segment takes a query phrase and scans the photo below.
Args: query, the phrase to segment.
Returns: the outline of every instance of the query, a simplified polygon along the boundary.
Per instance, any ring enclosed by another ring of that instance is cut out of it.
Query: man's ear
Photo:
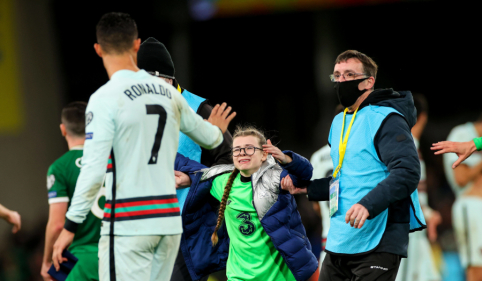
[[[367,78],[368,84],[367,88],[370,89],[372,89],[374,86],[375,82],[375,78],[373,76],[371,77],[368,79]]]
[[[96,43],[94,44],[94,48],[98,56],[102,58],[103,54],[102,48],[101,48],[100,44]]]
[[[66,129],[64,124],[60,124],[60,128],[62,136],[65,137],[67,133],[66,130]]]
[[[133,47],[136,54],[139,50],[141,43],[141,39],[139,38],[137,39],[135,39],[134,42]]]

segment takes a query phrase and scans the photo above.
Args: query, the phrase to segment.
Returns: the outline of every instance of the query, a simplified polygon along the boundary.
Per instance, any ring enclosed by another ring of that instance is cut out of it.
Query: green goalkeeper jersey
[[[68,202],[69,206],[74,193],[77,180],[79,175],[82,162],[83,150],[83,146],[78,146],[73,148],[58,159],[49,167],[47,175],[47,186],[48,190],[49,204],[64,202]],[[100,234],[101,220],[103,217],[103,211],[105,200],[105,189],[103,186],[97,195],[96,201],[84,222],[80,224],[74,238],[73,242],[69,248],[70,251],[97,251]]]
[[[226,271],[227,275],[229,281],[240,280],[290,280],[296,280],[287,266],[281,255],[272,243],[271,239],[262,226],[257,213],[253,205],[253,195],[251,181],[241,180],[241,176],[239,173],[233,183],[226,205],[225,214],[225,218],[228,234],[230,239],[229,252]],[[217,199],[221,201],[224,192],[224,188],[229,178],[230,174],[223,174],[214,179],[211,190],[211,194]]]

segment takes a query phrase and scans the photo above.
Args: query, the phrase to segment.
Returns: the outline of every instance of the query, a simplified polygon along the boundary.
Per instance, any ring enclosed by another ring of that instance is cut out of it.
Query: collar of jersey
[[[76,146],[75,146],[69,149],[72,150],[83,150],[84,145],[78,145]]]
[[[124,69],[116,71],[111,77],[111,80],[118,77],[132,77],[132,75],[149,75],[149,76],[151,75],[144,71],[146,70],[140,69],[139,71],[135,72],[131,70]]]

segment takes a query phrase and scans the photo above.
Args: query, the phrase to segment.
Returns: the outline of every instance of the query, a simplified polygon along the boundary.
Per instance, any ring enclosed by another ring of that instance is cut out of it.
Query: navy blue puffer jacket
[[[317,259],[311,251],[311,244],[306,236],[306,232],[301,220],[294,197],[280,188],[281,179],[289,174],[296,185],[311,179],[313,168],[307,159],[295,153],[288,151],[283,151],[294,160],[286,165],[278,165],[271,156],[253,176],[253,197],[264,188],[263,192],[271,192],[274,196],[264,196],[264,198],[276,198],[275,202],[269,203],[254,200],[255,207],[259,215],[261,224],[293,274],[297,281],[304,281],[309,279],[318,267]],[[225,269],[229,250],[229,239],[225,224],[218,231],[219,242],[214,248],[210,240],[217,221],[219,202],[209,193],[215,176],[233,171],[233,165],[216,166],[207,170],[199,171],[207,167],[178,154],[175,165],[176,170],[184,172],[190,175],[192,182],[182,213],[183,231],[181,242],[181,250],[187,266],[193,280],[197,280],[211,273]],[[277,187],[275,191],[266,188],[267,185]]]

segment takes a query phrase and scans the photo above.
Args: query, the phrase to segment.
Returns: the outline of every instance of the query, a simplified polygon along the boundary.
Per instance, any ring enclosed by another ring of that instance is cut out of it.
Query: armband
[[[80,225],[72,221],[67,218],[65,220],[64,228],[70,232],[75,233],[76,233],[78,226]]]

